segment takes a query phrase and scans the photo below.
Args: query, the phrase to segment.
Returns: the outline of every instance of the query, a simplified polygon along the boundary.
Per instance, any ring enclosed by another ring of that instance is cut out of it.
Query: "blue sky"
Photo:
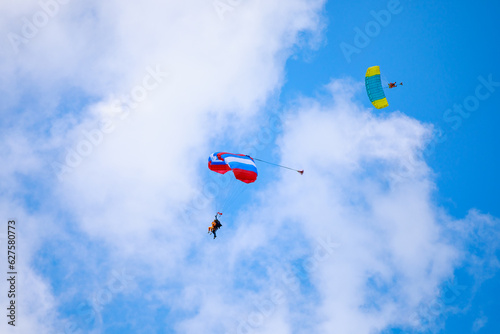
[[[497,125],[500,90],[498,4],[461,2],[280,0],[272,1],[156,1],[67,2],[27,0],[0,6],[0,89],[3,97],[1,127],[0,207],[5,219],[15,218],[19,225],[17,328],[1,323],[2,333],[495,333],[500,330],[498,318],[500,228]],[[258,162],[259,180],[250,186],[224,180],[205,168],[208,154],[218,151],[234,151],[306,171],[304,175]],[[380,65],[383,80],[403,82],[405,86],[386,91],[390,107],[375,110],[367,98],[363,79],[368,66]],[[205,232],[220,203],[224,204],[223,226],[215,241]],[[0,231],[0,247],[5,247],[6,235]]]
[[[387,2],[358,1],[346,3],[329,1],[326,5],[325,18],[328,23],[324,39],[316,52],[305,51],[305,56],[288,62],[287,85],[291,95],[298,93],[313,94],[333,77],[349,76],[362,78],[368,66],[380,65],[388,81],[404,81],[404,91],[388,91],[391,110],[403,110],[405,114],[425,122],[433,123],[442,130],[448,139],[436,146],[436,152],[430,155],[428,161],[439,176],[437,180],[441,205],[445,205],[453,214],[464,215],[472,206],[498,216],[498,211],[496,186],[499,182],[498,175],[491,166],[498,165],[494,137],[495,130],[500,116],[495,111],[498,102],[497,89],[467,118],[463,118],[461,123],[455,119],[445,120],[443,113],[457,104],[463,104],[464,98],[475,94],[479,76],[486,78],[491,74],[495,83],[500,74],[494,63],[500,55],[500,46],[492,42],[499,27],[495,17],[499,10],[497,5],[486,3],[473,4],[462,1],[442,1],[435,3],[421,3],[413,1],[401,1],[396,14],[391,14],[389,24],[381,29],[360,52],[350,54],[350,63],[344,56],[339,45],[344,42],[355,47],[355,28],[365,31],[367,24],[376,20],[369,12],[387,10]],[[286,89],[282,95],[289,99]]]

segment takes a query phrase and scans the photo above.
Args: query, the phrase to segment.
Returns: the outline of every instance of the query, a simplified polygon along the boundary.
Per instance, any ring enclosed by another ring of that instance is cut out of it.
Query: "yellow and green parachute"
[[[368,96],[371,102],[375,108],[380,109],[387,107],[389,105],[384,92],[380,76],[380,66],[373,66],[368,68],[366,73],[365,80],[365,84]]]

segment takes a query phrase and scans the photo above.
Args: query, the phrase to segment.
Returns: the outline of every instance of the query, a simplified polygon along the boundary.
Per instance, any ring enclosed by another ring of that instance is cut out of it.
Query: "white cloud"
[[[482,316],[478,318],[474,321],[472,328],[472,331],[475,332],[479,331],[482,328],[487,324],[488,320],[489,319],[485,316]]]

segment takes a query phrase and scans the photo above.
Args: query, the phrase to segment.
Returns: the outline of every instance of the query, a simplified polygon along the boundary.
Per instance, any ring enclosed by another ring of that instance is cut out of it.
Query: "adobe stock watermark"
[[[457,303],[459,299],[467,288],[466,286],[460,285],[455,281],[447,281],[441,291],[438,297],[434,298],[429,304],[421,305],[418,310],[411,315],[409,319],[410,324],[420,330],[427,329],[435,323],[439,317],[444,315],[453,305]]]
[[[79,304],[74,321],[70,321],[64,324],[63,334],[67,334],[88,333],[88,329],[94,329],[102,325],[102,318],[101,314],[105,306],[113,301],[114,297],[133,289],[135,285],[134,278],[125,268],[119,271],[115,270],[111,270],[111,276],[104,286],[93,293],[89,297],[86,301]]]
[[[500,87],[500,82],[493,81],[492,74],[489,74],[486,80],[483,76],[480,76],[476,79],[480,82],[476,87],[473,94],[466,97],[462,103],[455,103],[452,108],[445,110],[443,114],[443,120],[447,123],[454,123],[450,126],[454,131],[461,127],[463,119],[469,118],[472,112],[477,111],[480,106],[481,101],[487,100],[495,92],[496,88]]]
[[[321,264],[331,258],[336,251],[341,245],[329,237],[324,239],[319,239],[318,243],[314,249],[313,254],[304,261],[302,265],[297,265],[279,274],[274,280],[278,283],[271,290],[268,296],[255,302],[253,309],[248,315],[240,320],[234,330],[225,334],[248,334],[255,333],[257,329],[261,328],[266,325],[266,320],[273,316],[281,305],[286,301],[286,296],[290,294],[297,294],[300,290],[300,283],[301,279],[307,279],[308,276],[316,272]],[[268,271],[275,272],[272,268],[268,268]]]
[[[229,11],[230,12],[234,11],[236,7],[237,7],[244,1],[242,0],[214,0],[212,4],[220,20],[224,20],[225,13]]]
[[[8,32],[7,37],[15,53],[18,54],[22,45],[26,45],[39,34],[40,30],[47,26],[51,20],[58,14],[62,5],[66,5],[70,0],[40,0],[38,3],[40,9],[34,13],[31,17],[22,17],[21,21],[23,22],[20,33]]]
[[[87,158],[92,154],[95,148],[102,144],[107,135],[111,134],[115,129],[117,120],[126,120],[134,109],[135,109],[145,100],[153,90],[157,89],[164,80],[168,77],[168,73],[161,69],[158,64],[154,69],[149,65],[146,69],[147,74],[143,78],[142,82],[134,87],[121,99],[115,103],[118,117],[112,118],[106,118],[100,121],[99,126],[89,130],[82,130],[81,132],[83,139],[79,140],[72,148],[68,149],[63,162],[55,161],[51,164],[53,170],[56,174],[60,182],[64,181],[65,177],[72,172]]]
[[[371,43],[372,39],[377,37],[381,33],[382,29],[388,26],[392,21],[393,16],[401,13],[403,9],[399,0],[389,0],[387,4],[387,9],[383,9],[377,12],[373,10],[369,13],[374,19],[366,23],[363,30],[357,26],[353,28],[355,33],[353,41],[353,45],[342,41],[339,46],[347,62],[351,64],[351,58],[353,54],[358,54]]]
[[[448,130],[440,126],[438,126],[434,136],[423,153],[421,157],[417,158],[412,156],[405,160],[401,170],[398,174],[398,178],[407,178],[412,175],[412,171],[428,157],[433,154],[437,145],[446,142],[449,138],[450,131],[456,131],[463,125],[463,121],[469,117],[480,108],[481,103],[493,96],[500,84],[500,82],[493,80],[492,74],[489,74],[486,78],[482,75],[477,77],[478,83],[474,90],[474,93],[465,97],[461,103],[455,103],[452,108],[446,109],[443,113],[442,118],[445,123],[449,124]]]

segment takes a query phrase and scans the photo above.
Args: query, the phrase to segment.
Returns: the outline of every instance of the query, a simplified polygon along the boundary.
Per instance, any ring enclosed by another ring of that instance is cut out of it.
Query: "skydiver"
[[[391,88],[397,87],[397,86],[396,82],[392,83],[392,82],[388,84],[390,89]]]
[[[214,237],[215,240],[216,236],[216,232],[222,225],[218,219],[216,214],[214,221],[210,224],[212,225],[208,228],[208,233],[213,233]]]

